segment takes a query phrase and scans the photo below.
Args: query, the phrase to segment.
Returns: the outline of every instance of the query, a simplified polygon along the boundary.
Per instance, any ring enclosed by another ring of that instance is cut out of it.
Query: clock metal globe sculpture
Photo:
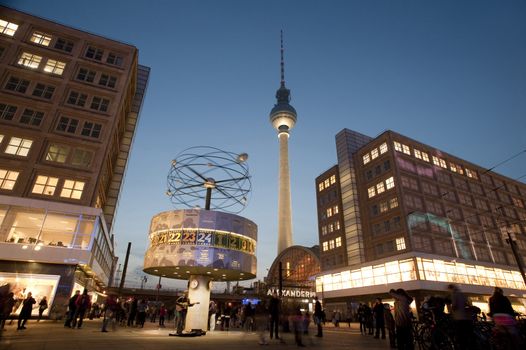
[[[150,274],[188,281],[190,302],[196,304],[188,309],[185,328],[186,333],[197,329],[205,330],[207,326],[211,284],[215,281],[237,281],[255,278],[257,261],[255,253],[257,240],[257,224],[236,214],[246,207],[251,185],[246,153],[237,154],[210,147],[201,147],[185,149],[172,161],[167,180],[168,184],[167,194],[173,204],[187,208],[161,212],[153,217],[150,225],[149,236],[150,243],[144,258],[144,271]],[[199,206],[204,205],[204,210]]]

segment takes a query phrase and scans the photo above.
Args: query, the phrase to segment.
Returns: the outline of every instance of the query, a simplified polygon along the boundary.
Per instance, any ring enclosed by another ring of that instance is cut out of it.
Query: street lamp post
[[[505,228],[506,234],[505,240],[510,246],[515,259],[522,277],[525,284],[526,286],[526,276],[522,260],[517,250],[517,246],[515,233],[514,232],[510,232],[510,226],[506,224]]]

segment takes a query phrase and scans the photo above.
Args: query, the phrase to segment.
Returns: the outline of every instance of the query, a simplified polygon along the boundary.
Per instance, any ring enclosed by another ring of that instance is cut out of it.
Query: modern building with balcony
[[[0,285],[9,283],[19,299],[30,291],[38,301],[45,295],[51,306],[45,313],[62,312],[52,305],[61,307],[75,290],[86,288],[95,296],[108,286],[116,260],[115,253],[115,241],[112,229],[120,193],[146,87],[150,69],[138,64],[138,49],[134,46],[66,26],[5,7],[0,7]]]
[[[322,272],[316,276],[316,292],[324,298],[327,305],[337,308],[351,308],[353,303],[371,301],[376,297],[389,298],[388,291],[392,288],[404,288],[415,298],[417,307],[427,295],[445,294],[448,284],[454,283],[467,293],[474,304],[484,310],[495,286],[501,287],[512,299],[515,308],[525,312],[526,287],[517,262],[516,255],[523,266],[526,253],[526,185],[522,183],[392,131],[386,131],[373,138],[345,128],[336,135],[336,144],[338,163],[316,178],[321,268]],[[513,254],[511,243],[517,254]]]

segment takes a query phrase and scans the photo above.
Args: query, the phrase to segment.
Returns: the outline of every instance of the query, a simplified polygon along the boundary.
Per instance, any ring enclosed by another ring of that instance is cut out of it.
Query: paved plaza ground
[[[236,330],[208,332],[206,336],[190,338],[174,337],[167,335],[174,330],[169,327],[160,329],[156,324],[147,322],[144,329],[136,328],[118,327],[115,332],[101,333],[101,320],[86,321],[82,329],[74,329],[64,328],[62,323],[50,321],[37,322],[30,319],[26,330],[16,331],[16,321],[11,325],[7,325],[0,341],[0,350],[59,350],[63,349],[94,350],[104,349],[121,350],[143,349],[148,350],[166,349],[175,350],[241,350],[257,348],[268,349],[298,348],[294,342],[292,333],[282,333],[284,342],[274,341],[267,346],[258,344],[259,338],[258,333],[249,333]],[[324,338],[314,337],[315,329],[311,327],[310,332],[311,336],[304,337],[305,348],[330,349],[366,349],[370,350],[389,349],[389,340],[379,340],[369,336],[361,335],[357,324],[352,324],[350,329],[346,323],[345,326],[337,328],[327,326],[324,330]]]

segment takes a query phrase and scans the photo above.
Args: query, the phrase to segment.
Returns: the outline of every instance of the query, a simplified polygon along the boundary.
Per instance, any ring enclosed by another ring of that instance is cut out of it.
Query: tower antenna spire
[[[281,37],[281,76],[281,87],[285,87],[285,83],[284,66],[284,54],[283,35],[283,30],[280,31]]]

